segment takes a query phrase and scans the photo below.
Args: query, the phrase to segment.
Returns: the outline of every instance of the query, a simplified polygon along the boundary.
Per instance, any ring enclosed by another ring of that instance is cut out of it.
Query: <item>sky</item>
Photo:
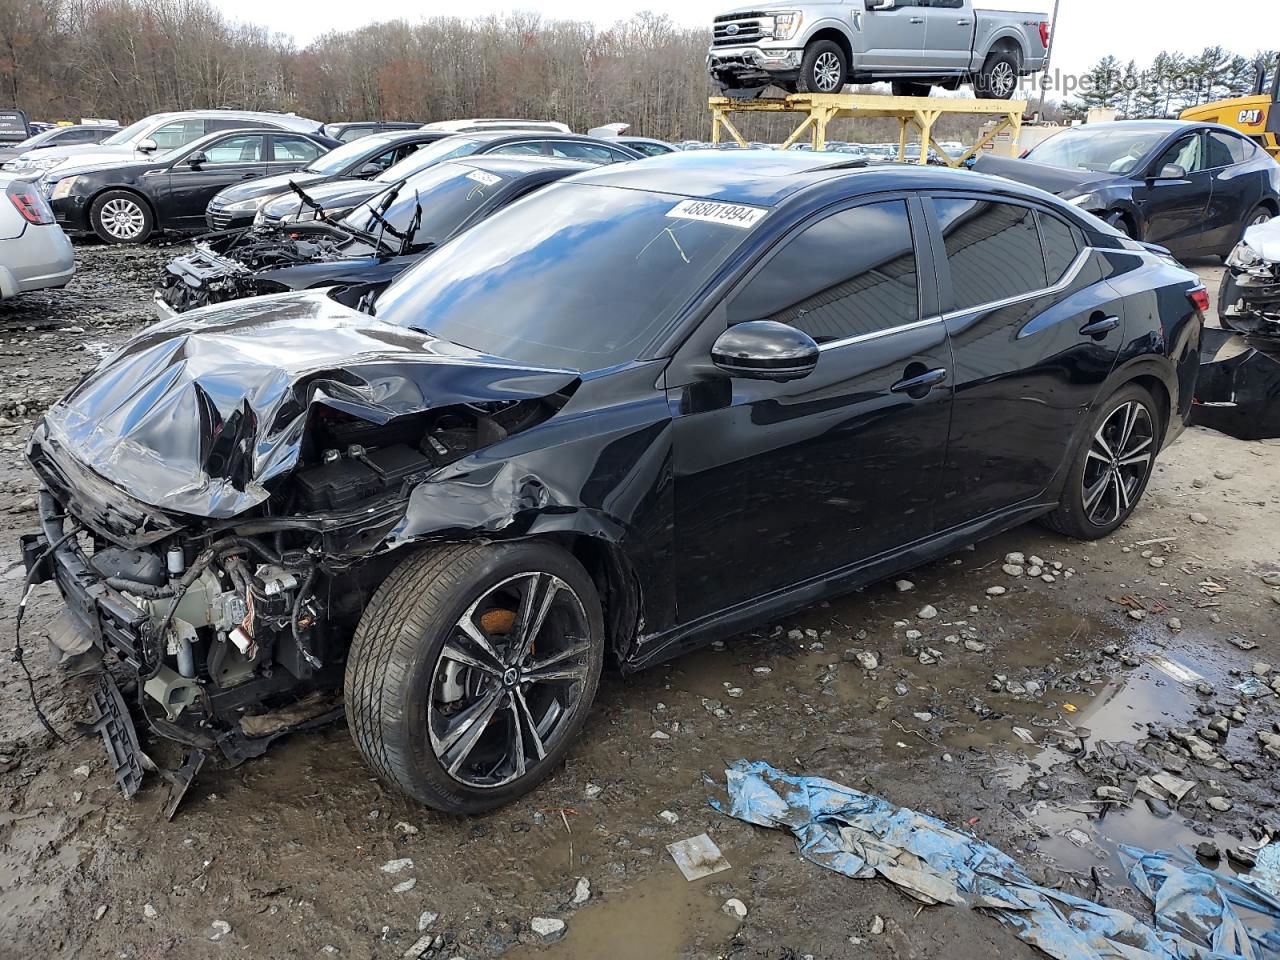
[[[1207,46],[1219,45],[1233,52],[1252,54],[1260,47],[1280,47],[1280,4],[1274,0],[1077,0],[1060,0],[1059,22],[1054,43],[1054,64],[1065,72],[1081,73],[1104,54],[1113,53],[1123,61],[1134,58],[1141,68],[1163,49],[1197,52]],[[376,21],[402,18],[412,21],[435,15],[479,16],[518,9],[535,10],[548,19],[583,19],[608,24],[644,9],[668,15],[679,25],[707,26],[715,14],[736,9],[731,0],[615,0],[603,3],[598,0],[541,0],[535,3],[505,0],[470,0],[463,5],[417,0],[381,0],[368,6],[335,0],[317,4],[314,0],[212,0],[215,5],[233,19],[257,23],[272,30],[292,35],[301,45],[327,31],[351,29]],[[1054,0],[978,0],[977,7],[1050,13]]]

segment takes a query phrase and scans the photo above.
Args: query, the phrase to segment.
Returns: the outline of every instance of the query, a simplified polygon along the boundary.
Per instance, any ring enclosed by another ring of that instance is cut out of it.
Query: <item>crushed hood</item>
[[[151,327],[134,337],[49,410],[32,443],[83,464],[137,501],[168,511],[218,519],[236,516],[268,499],[271,484],[295,468],[312,407],[319,403],[375,423],[454,404],[520,400],[550,396],[575,383],[577,372],[523,367],[349,309],[319,292],[256,298],[187,313]]]
[[[1265,223],[1255,226],[1249,227],[1244,234],[1244,241],[1250,247],[1263,259],[1272,263],[1280,263],[1280,219],[1272,219]]]

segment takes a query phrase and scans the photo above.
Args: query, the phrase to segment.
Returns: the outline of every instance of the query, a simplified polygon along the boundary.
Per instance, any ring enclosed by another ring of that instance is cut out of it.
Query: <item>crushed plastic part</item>
[[[1184,864],[1169,854],[1121,848],[1134,861],[1129,879],[1152,902],[1155,926],[1126,913],[1034,883],[1014,860],[991,845],[953,829],[937,819],[822,778],[789,776],[763,762],[738,761],[727,772],[728,806],[713,798],[711,806],[754,825],[792,831],[802,856],[819,865],[852,878],[883,877],[920,903],[974,907],[995,916],[1025,942],[1060,960],[1136,960],[1147,957],[1171,960],[1264,960],[1280,948],[1278,935],[1245,927],[1232,903],[1280,919],[1280,903],[1188,862]]]
[[[1221,361],[1216,358],[1218,351],[1236,336],[1230,332],[1208,328],[1202,331],[1201,361],[1194,402],[1188,418],[1188,424],[1207,427],[1243,440],[1256,440],[1280,437],[1280,359],[1253,347]]]
[[[1273,842],[1259,851],[1256,857],[1255,866],[1246,879],[1250,884],[1262,892],[1270,896],[1280,898],[1280,842]]]

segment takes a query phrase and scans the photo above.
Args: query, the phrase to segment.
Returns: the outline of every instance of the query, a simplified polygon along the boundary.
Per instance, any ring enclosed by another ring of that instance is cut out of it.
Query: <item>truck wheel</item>
[[[907,97],[931,97],[933,85],[929,83],[921,83],[913,81],[892,81],[892,92],[894,96]]]
[[[806,48],[802,60],[800,74],[797,83],[798,92],[832,94],[841,92],[847,81],[848,73],[847,59],[842,49],[835,42],[823,40],[812,44]]]
[[[90,224],[99,238],[105,242],[113,244],[142,243],[148,239],[154,228],[154,219],[149,206],[139,195],[127,190],[110,190],[99,196],[92,205],[90,211]]]
[[[599,684],[605,643],[601,605],[590,576],[569,553],[551,544],[527,543],[450,545],[414,554],[400,563],[375,593],[358,624],[345,669],[346,708],[353,739],[369,765],[385,781],[432,808],[470,815],[498,807],[528,792],[556,768],[580,732]]]
[[[1151,394],[1135,383],[1122,388],[1105,402],[1095,407],[1073,455],[1075,462],[1071,465],[1058,508],[1043,519],[1044,524],[1059,533],[1082,540],[1097,540],[1110,534],[1128,519],[1145,491],[1160,446],[1161,418]]]
[[[1020,70],[1020,57],[1016,50],[1000,49],[989,54],[979,74],[975,80],[975,91],[978,97],[1005,100],[1011,99],[1017,89]]]

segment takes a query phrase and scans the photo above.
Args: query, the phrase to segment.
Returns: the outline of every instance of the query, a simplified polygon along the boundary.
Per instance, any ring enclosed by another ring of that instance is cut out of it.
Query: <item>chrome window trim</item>
[[[900,333],[930,325],[942,323],[945,318],[941,316],[935,316],[906,324],[889,328],[883,330],[866,333],[835,341],[830,341],[819,345],[819,352],[872,340],[885,336]]]
[[[1096,248],[1084,247],[1058,282],[1048,287],[1027,293],[948,312],[941,317],[944,321],[980,312],[986,312],[1000,309],[1045,296],[1063,292],[1074,282]]]

